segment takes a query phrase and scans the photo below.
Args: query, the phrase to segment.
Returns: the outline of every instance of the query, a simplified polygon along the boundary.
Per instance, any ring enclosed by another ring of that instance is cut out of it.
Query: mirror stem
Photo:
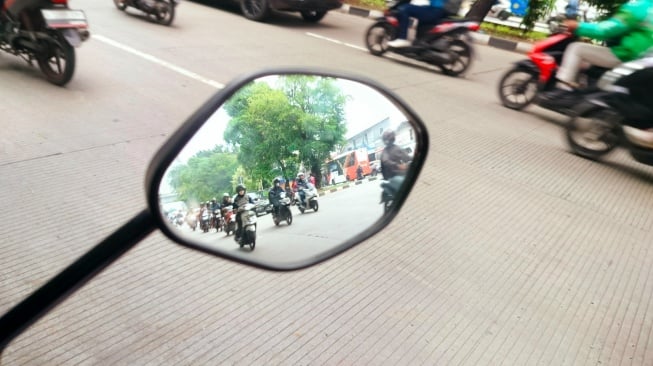
[[[70,265],[6,313],[0,319],[0,356],[8,343],[59,303],[65,299],[88,281],[121,256],[152,232],[157,227],[149,210],[144,210]]]

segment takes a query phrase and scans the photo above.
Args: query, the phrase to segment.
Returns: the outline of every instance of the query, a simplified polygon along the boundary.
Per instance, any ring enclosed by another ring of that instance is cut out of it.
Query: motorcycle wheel
[[[387,42],[396,39],[396,29],[388,23],[384,21],[379,21],[369,27],[365,37],[365,43],[367,48],[372,55],[379,56],[385,53],[388,49]]]
[[[255,231],[251,231],[248,235],[248,240],[250,248],[250,250],[254,250],[255,249],[256,241],[256,233]]]
[[[173,22],[175,15],[175,5],[172,0],[157,0],[155,7],[157,12],[151,14],[154,20],[159,24],[169,26]]]
[[[620,123],[622,118],[613,109],[597,106],[585,111],[574,117],[568,122],[565,129],[566,137],[570,147],[574,153],[582,157],[593,160],[597,160],[613,150],[619,143],[621,131]]]
[[[37,62],[41,71],[49,82],[55,85],[62,86],[69,82],[72,78],[75,67],[75,52],[74,47],[67,42],[60,32],[49,33],[52,37],[43,43],[43,52],[36,55]]]
[[[466,42],[459,39],[455,39],[450,43],[448,52],[456,57],[450,64],[438,65],[442,70],[445,75],[452,76],[457,76],[461,75],[467,71],[471,64],[472,58],[472,53],[471,46]]]
[[[299,204],[298,203],[298,207],[301,213],[303,214],[305,210],[304,206],[303,206]]]
[[[127,7],[126,2],[126,0],[113,0],[114,4],[118,10],[124,11]]]
[[[244,16],[248,19],[256,21],[261,21],[265,19],[269,16],[270,10],[268,0],[241,0],[240,2],[241,10]]]
[[[286,218],[287,225],[291,225],[293,220],[292,214],[290,210],[288,210]]]
[[[313,203],[311,205],[315,213],[316,212],[317,212],[319,208],[318,202],[317,201],[313,201]]]
[[[316,23],[325,17],[324,16],[328,13],[325,11],[301,11],[300,13],[305,22]]]
[[[531,71],[519,67],[515,67],[506,72],[499,82],[498,92],[502,105],[508,108],[516,110],[521,110],[532,102],[537,94],[538,88],[538,75]]]
[[[391,209],[393,202],[393,200],[388,200],[383,202],[384,206],[384,213],[387,213]]]

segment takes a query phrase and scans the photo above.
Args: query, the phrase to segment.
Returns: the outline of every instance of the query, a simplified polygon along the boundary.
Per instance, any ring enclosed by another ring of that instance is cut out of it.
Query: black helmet
[[[273,180],[273,185],[279,184],[281,181],[278,177]]]
[[[392,130],[386,130],[382,135],[382,140],[385,145],[391,144],[394,143],[395,139],[395,132]]]
[[[242,190],[246,191],[246,187],[242,184],[238,184],[240,185],[237,185],[236,190],[236,192],[238,192]]]

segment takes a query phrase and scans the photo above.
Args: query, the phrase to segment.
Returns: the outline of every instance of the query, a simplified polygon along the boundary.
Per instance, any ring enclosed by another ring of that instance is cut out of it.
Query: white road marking
[[[204,77],[181,67],[168,62],[146,53],[142,52],[104,36],[100,35],[94,34],[92,38],[125,51],[149,61],[169,69],[175,72],[195,80],[209,85],[218,89],[222,89],[225,85],[216,81]]]
[[[368,52],[367,48],[358,46],[327,37],[322,36],[314,33],[308,32],[306,32],[306,35],[316,38],[328,41],[334,43],[342,45],[359,50],[363,51]]]

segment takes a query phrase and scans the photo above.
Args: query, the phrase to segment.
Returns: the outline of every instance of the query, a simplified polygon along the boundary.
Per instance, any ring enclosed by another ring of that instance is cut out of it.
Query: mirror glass
[[[205,123],[179,154],[166,172],[159,188],[160,209],[167,223],[177,235],[190,242],[211,251],[273,265],[303,261],[320,255],[352,239],[377,223],[392,204],[394,194],[403,184],[403,177],[411,167],[411,162],[422,150],[418,144],[414,122],[390,99],[366,84],[345,79],[312,75],[271,75],[254,80],[233,94]],[[240,242],[235,242],[237,214],[244,224]],[[239,195],[237,189],[241,185],[247,188],[243,195]]]

